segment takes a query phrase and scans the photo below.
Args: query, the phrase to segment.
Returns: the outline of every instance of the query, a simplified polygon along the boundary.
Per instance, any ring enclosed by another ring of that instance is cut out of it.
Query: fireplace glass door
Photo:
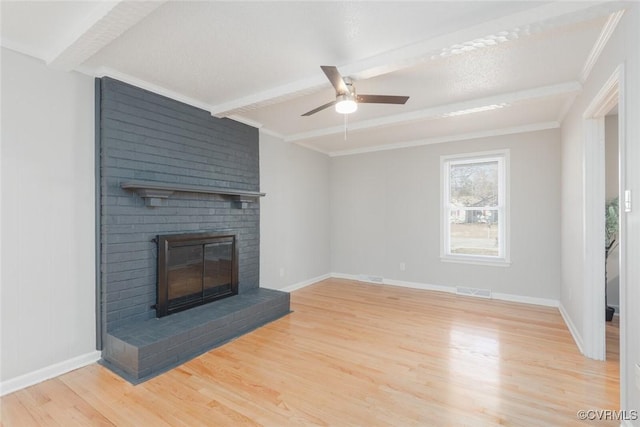
[[[156,310],[159,317],[199,305],[237,293],[237,253],[234,235],[200,234],[158,236],[158,302]]]
[[[204,253],[203,257],[204,261],[203,286],[203,294],[205,298],[218,296],[227,294],[231,292],[232,262],[232,244],[228,242],[222,243],[212,243],[204,245]]]

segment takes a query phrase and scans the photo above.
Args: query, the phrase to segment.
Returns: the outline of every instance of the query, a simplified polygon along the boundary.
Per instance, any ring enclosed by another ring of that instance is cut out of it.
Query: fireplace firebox
[[[175,235],[161,235],[157,236],[158,252],[158,269],[156,317],[163,317],[176,312],[184,310],[226,297],[238,294],[238,249],[235,234],[221,233],[191,233]]]

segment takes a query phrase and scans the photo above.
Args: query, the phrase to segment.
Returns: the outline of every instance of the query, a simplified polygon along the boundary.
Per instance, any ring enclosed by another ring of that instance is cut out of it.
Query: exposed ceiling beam
[[[507,128],[495,129],[465,133],[448,135],[443,137],[436,137],[410,141],[360,148],[349,150],[332,151],[323,153],[331,157],[346,156],[351,155],[413,147],[436,144],[458,141],[491,137],[553,129],[560,128],[560,123],[556,121],[549,122],[543,122]],[[308,144],[301,142],[296,144],[319,151],[314,145]]]
[[[384,127],[418,121],[446,117],[467,112],[471,113],[506,106],[523,101],[556,96],[575,94],[582,90],[582,85],[578,82],[573,81],[564,83],[481,98],[454,103],[441,105],[424,109],[362,121],[350,123],[349,128],[352,132],[360,130]],[[289,135],[285,137],[285,141],[294,142],[342,133],[345,129],[341,126],[332,127]]]
[[[434,58],[462,53],[487,47],[578,21],[587,17],[603,16],[623,7],[619,2],[605,2],[555,2],[485,22],[481,24],[393,50],[349,64],[344,64],[339,67],[342,74],[357,79],[369,78],[418,65]],[[234,114],[239,114],[299,96],[314,92],[330,85],[322,74],[318,72],[318,76],[301,80],[219,104],[210,106],[209,110],[215,117],[224,117]]]
[[[308,94],[313,93],[322,88],[330,86],[326,78],[322,73],[318,72],[316,76],[306,79],[297,81],[283,85],[224,103],[210,106],[209,110],[213,116],[221,118],[249,111]]]
[[[54,68],[69,71],[75,69],[85,61],[139,22],[157,8],[164,3],[164,0],[158,1],[137,1],[121,0],[113,2],[100,2],[89,16],[69,31],[63,39],[57,41],[56,45],[45,58],[47,64]]]
[[[420,42],[360,61],[342,68],[343,73],[355,79],[365,79],[411,67],[435,58],[465,53],[503,43],[591,18],[606,15],[624,6],[616,2],[598,1],[600,2],[554,2],[492,20],[455,32]]]

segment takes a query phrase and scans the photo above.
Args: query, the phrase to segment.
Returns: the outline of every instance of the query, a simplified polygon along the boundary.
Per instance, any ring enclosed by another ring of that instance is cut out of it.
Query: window
[[[442,196],[442,235],[441,254],[443,260],[476,263],[485,263],[507,265],[509,261],[508,246],[508,228],[509,220],[508,197],[508,150],[503,151],[451,156],[442,156],[441,167],[443,187]]]

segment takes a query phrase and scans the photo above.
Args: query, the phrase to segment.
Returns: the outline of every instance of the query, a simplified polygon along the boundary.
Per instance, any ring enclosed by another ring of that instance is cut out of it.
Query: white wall
[[[330,273],[329,166],[329,157],[325,155],[260,132],[260,175],[261,191],[267,194],[260,202],[261,225],[260,248],[260,286],[278,289],[293,289]]]
[[[559,224],[560,196],[560,137],[558,129],[470,140],[333,158],[331,172],[332,272],[350,275],[366,274],[398,281],[440,286],[461,286],[488,289],[498,293],[555,300],[560,297]],[[441,262],[440,257],[440,156],[510,148],[511,176],[510,184],[511,212],[511,267],[501,267]],[[400,263],[405,263],[405,271],[400,271]]]
[[[93,360],[100,356],[95,351],[94,204],[94,104],[93,79],[80,74],[53,71],[39,61],[2,48],[1,68],[2,110],[1,146],[2,248],[0,285],[1,359],[0,379],[3,391],[28,384],[29,379],[20,376],[41,370],[42,375],[57,373],[55,366],[88,357]]]
[[[637,309],[637,303],[640,299],[640,247],[640,170],[638,166],[640,155],[640,57],[640,4],[631,2],[616,30],[604,49],[581,93],[570,110],[563,124],[562,135],[562,303],[576,327],[577,331],[584,336],[584,317],[586,313],[583,296],[584,292],[582,256],[583,166],[583,146],[585,141],[583,113],[618,66],[624,64],[625,86],[623,96],[625,100],[623,110],[626,117],[622,138],[626,141],[626,155],[623,161],[624,178],[627,188],[632,190],[636,199],[633,212],[624,214],[626,218],[627,228],[622,238],[626,244],[626,268],[624,272],[627,281],[626,296],[621,299],[622,325],[621,330],[626,339],[626,349],[621,355],[624,382],[621,408],[636,411],[640,406],[640,392],[635,385],[633,365],[640,362],[640,313]],[[627,425],[640,425],[640,421],[633,421]]]

